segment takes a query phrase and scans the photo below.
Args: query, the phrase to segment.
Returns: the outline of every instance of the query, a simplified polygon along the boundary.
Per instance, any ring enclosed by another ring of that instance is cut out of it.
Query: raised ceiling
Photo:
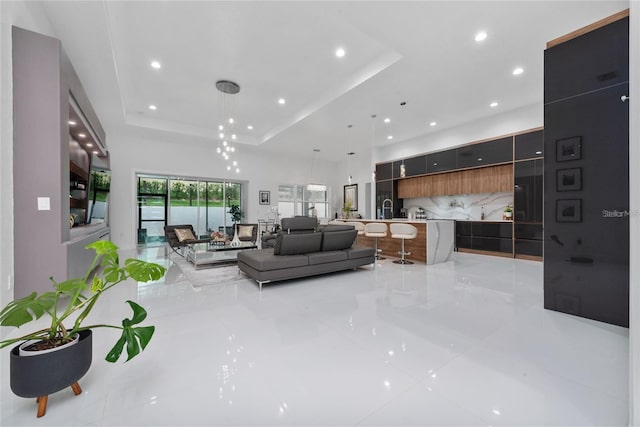
[[[328,160],[344,160],[347,151],[370,151],[373,132],[371,114],[376,114],[375,145],[394,144],[474,120],[534,104],[543,105],[543,53],[546,42],[628,7],[627,1],[450,1],[254,2],[124,1],[42,2],[43,8],[75,67],[108,133],[112,126],[134,126],[141,132],[171,132],[177,141],[206,138],[215,145],[219,126],[223,121],[220,96],[215,87],[216,80],[227,79],[237,82],[242,90],[233,98],[234,130],[243,150],[257,145],[274,151],[307,157],[313,148],[323,149],[319,155]],[[478,31],[487,31],[487,39],[479,43],[473,39]],[[347,54],[339,59],[334,53],[341,46]],[[154,59],[162,63],[159,70],[149,66]],[[511,72],[519,66],[525,71],[516,77]],[[280,97],[287,99],[283,106],[277,102]],[[498,107],[488,106],[496,100]]]

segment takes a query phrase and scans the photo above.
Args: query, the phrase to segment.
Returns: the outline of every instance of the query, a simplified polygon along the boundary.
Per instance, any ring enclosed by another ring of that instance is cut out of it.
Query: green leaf
[[[88,244],[84,249],[94,249],[97,255],[104,255],[117,252],[118,247],[110,241],[106,240],[101,240]]]
[[[27,323],[40,318],[44,314],[52,310],[56,301],[56,292],[46,292],[39,295],[35,292],[21,299],[10,302],[0,313],[0,326],[10,326],[19,327]]]
[[[119,358],[126,342],[126,339],[124,335],[124,330],[123,333],[119,340],[116,343],[112,349],[110,350],[105,358],[107,361],[112,363],[116,362]]]
[[[127,361],[138,355],[145,349],[152,337],[155,330],[155,326],[139,327],[132,326],[138,324],[146,319],[147,313],[143,307],[133,301],[127,300],[134,314],[131,319],[125,318],[122,322],[123,328],[121,337],[107,355],[106,360],[113,363],[119,359],[126,343],[127,355]]]
[[[127,362],[142,352],[146,347],[150,341],[155,331],[155,326],[148,326],[146,327],[137,327],[133,328],[129,327],[125,327],[120,338],[109,352],[105,358],[108,362],[115,363],[120,357],[126,343],[127,353]]]
[[[166,270],[165,268],[157,264],[135,259],[127,259],[124,267],[132,278],[140,282],[146,282],[154,280],[159,280],[164,274]]]
[[[85,281],[80,278],[73,278],[56,284],[55,285],[56,290],[60,293],[71,296],[75,295],[79,290],[85,290],[90,289]]]

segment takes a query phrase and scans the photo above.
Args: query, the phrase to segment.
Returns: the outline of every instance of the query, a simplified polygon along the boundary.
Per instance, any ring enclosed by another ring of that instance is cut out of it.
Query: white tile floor
[[[454,254],[454,261],[429,267],[419,264],[400,266],[388,259],[371,268],[265,286],[262,294],[251,280],[194,289],[173,266],[162,283],[140,286],[130,282],[118,289],[117,302],[105,306],[101,318],[107,311],[116,321],[128,314],[121,298],[139,299],[149,311],[148,322],[156,325],[156,335],[143,355],[128,363],[109,364],[102,359],[116,336],[102,329],[94,333],[94,363],[88,374],[80,382],[84,392],[78,397],[65,390],[50,396],[46,417],[36,420],[34,401],[13,396],[8,388],[7,350],[2,351],[1,411],[0,426],[44,426],[133,425],[166,426],[262,425],[399,426],[600,425],[627,426],[628,388],[628,330],[542,309],[542,263],[468,254]],[[146,248],[139,256],[172,267],[163,250]]]

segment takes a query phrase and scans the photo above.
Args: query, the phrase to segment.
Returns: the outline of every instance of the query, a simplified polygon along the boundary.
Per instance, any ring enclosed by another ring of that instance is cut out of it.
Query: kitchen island
[[[418,231],[416,239],[405,240],[405,251],[412,253],[406,257],[408,260],[431,264],[448,261],[452,255],[455,244],[455,221],[451,220],[426,220],[388,219],[386,220],[354,220],[365,224],[371,222],[382,222],[387,223],[388,231],[387,237],[378,239],[378,248],[382,250],[381,256],[386,257],[400,257],[399,253],[401,249],[401,239],[392,238],[389,226],[394,223],[407,223],[416,227]],[[363,246],[374,247],[375,243],[375,239],[360,235],[357,239],[357,243]]]

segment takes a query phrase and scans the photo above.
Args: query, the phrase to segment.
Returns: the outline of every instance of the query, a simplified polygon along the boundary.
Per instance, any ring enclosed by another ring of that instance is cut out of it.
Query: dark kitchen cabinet
[[[456,167],[459,169],[479,167],[493,164],[511,162],[513,159],[513,137],[507,137],[496,140],[477,144],[473,144],[456,149]]]
[[[629,204],[629,104],[620,98],[628,93],[628,21],[627,17],[545,50],[544,211],[544,304],[545,308],[625,327],[629,327],[629,220],[628,216]]]
[[[485,252],[492,252],[511,256],[513,252],[513,241],[512,222],[472,221],[456,221],[456,248],[460,251],[470,250],[472,252],[476,251]]]
[[[393,177],[392,172],[392,162],[388,162],[386,163],[382,163],[376,164],[376,181],[390,180]]]
[[[544,133],[542,129],[538,131],[536,131],[518,135],[515,136],[514,147],[514,160],[516,161],[526,159],[540,158],[544,156]]]
[[[434,153],[432,153],[427,155],[427,173],[433,173],[453,170],[456,169],[456,149],[452,149]]]
[[[525,222],[542,223],[543,219],[543,189],[544,161],[540,159],[533,160],[514,162],[514,220],[517,222]]]

